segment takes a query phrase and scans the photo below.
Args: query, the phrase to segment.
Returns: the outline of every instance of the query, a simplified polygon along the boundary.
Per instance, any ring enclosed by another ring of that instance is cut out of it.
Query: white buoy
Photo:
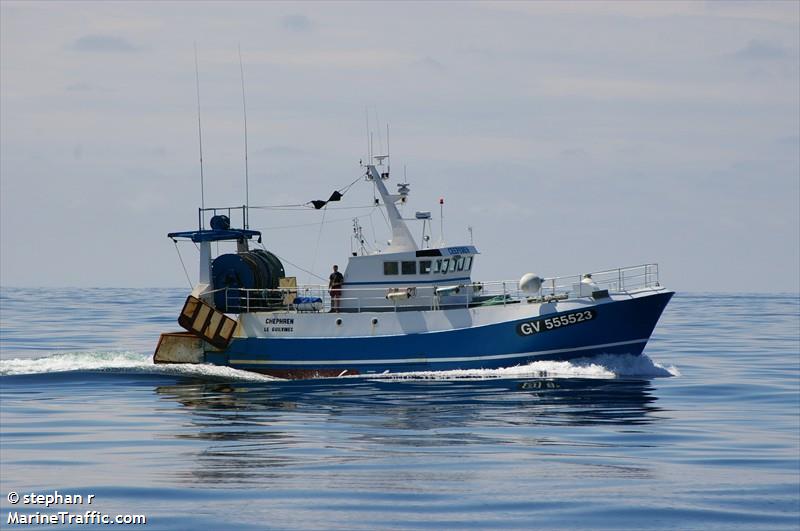
[[[405,291],[395,291],[387,293],[386,298],[390,300],[398,300],[407,299],[409,298],[409,294]]]
[[[600,291],[600,287],[594,281],[591,274],[584,274],[581,279],[580,288],[581,296],[585,296],[590,295],[596,291]]]
[[[524,292],[529,293],[538,293],[540,290],[544,279],[533,273],[527,273],[522,276],[519,282],[519,289]]]
[[[412,297],[416,294],[415,288],[408,287],[410,288],[391,288],[387,294],[386,293],[386,298],[390,300],[397,300],[408,299]]]
[[[460,290],[461,286],[457,285],[452,286],[447,286],[439,287],[435,289],[435,293],[437,296],[448,295],[458,294]]]

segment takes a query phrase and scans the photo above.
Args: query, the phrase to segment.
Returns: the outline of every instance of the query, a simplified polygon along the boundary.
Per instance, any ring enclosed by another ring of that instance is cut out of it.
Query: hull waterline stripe
[[[518,353],[485,356],[463,357],[431,358],[416,358],[369,360],[245,360],[233,359],[229,360],[229,364],[242,365],[349,365],[372,364],[398,364],[421,363],[437,363],[460,362],[504,359],[526,357],[587,350],[636,344],[641,343],[646,343],[648,339],[641,339],[578,347]]]

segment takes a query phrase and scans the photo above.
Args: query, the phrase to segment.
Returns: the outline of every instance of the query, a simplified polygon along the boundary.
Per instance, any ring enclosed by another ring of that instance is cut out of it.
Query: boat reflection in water
[[[574,427],[606,424],[615,433],[660,420],[650,381],[638,379],[529,378],[519,379],[371,380],[353,378],[344,383],[342,379],[248,383],[204,383],[187,380],[181,384],[156,387],[157,392],[164,401],[174,401],[191,414],[190,423],[179,425],[169,437],[187,442],[197,454],[194,469],[179,473],[179,480],[204,483],[247,484],[269,478],[305,475],[309,467],[350,466],[356,461],[381,468],[397,458],[423,467],[435,455],[433,469],[452,456],[500,454],[538,455],[544,460],[552,459],[555,446],[565,455],[595,444],[607,449],[615,443],[574,439],[588,432]],[[637,466],[612,467],[612,475],[647,476],[650,472]]]

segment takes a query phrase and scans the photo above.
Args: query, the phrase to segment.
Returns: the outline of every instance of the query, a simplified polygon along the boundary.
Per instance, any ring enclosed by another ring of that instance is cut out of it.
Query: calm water
[[[147,515],[146,529],[416,529],[469,528],[492,529],[798,529],[800,525],[800,300],[797,295],[679,295],[673,299],[642,358],[608,357],[571,363],[544,363],[501,371],[430,374],[387,380],[347,378],[289,383],[222,368],[153,367],[148,360],[160,330],[172,330],[185,294],[182,290],[43,290],[3,288],[0,292],[2,312],[0,383],[0,527],[7,528],[8,511],[54,513],[60,511]],[[10,505],[8,492],[50,494],[54,492],[97,496],[90,505]]]

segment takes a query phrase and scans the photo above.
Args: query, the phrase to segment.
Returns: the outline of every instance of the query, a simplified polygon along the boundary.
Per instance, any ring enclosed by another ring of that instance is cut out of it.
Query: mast
[[[247,123],[246,108],[245,87],[241,49],[240,44],[238,48],[239,55],[240,71],[241,77],[244,126],[244,154],[245,176],[245,195],[244,224],[245,229],[249,229],[249,182],[248,159],[248,144]]]
[[[204,185],[203,162],[202,137],[200,97],[199,78],[199,68],[197,46],[195,41],[194,49],[196,73],[197,114],[199,146],[200,170],[201,198],[201,229],[204,228],[205,205],[204,200]]]
[[[403,198],[405,194],[389,194],[384,182],[384,176],[388,180],[388,172],[381,175],[373,164],[367,165],[367,177],[374,182],[384,204],[392,231],[391,248],[392,252],[415,251],[419,249],[395,204],[395,202]]]

